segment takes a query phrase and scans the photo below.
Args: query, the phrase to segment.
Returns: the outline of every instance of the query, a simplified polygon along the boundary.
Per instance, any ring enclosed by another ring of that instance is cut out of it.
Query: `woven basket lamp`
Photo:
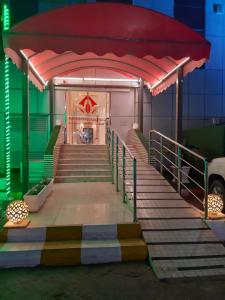
[[[9,222],[10,221],[14,223],[14,224],[18,224],[20,223],[28,217],[29,213],[28,205],[23,201],[13,201],[12,203],[8,205],[6,212],[6,216]]]
[[[221,196],[216,194],[209,194],[208,197],[208,212],[215,214],[217,213],[221,213],[223,209],[223,200]]]

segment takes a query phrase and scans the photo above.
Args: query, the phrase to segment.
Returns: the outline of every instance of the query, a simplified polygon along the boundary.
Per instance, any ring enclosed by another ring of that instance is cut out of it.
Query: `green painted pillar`
[[[54,125],[53,127],[54,121],[54,102],[55,94],[54,85],[52,81],[51,81],[49,85],[49,106],[50,122],[50,133],[51,135]]]
[[[141,78],[140,82],[140,86],[138,90],[138,101],[139,107],[138,111],[139,119],[139,128],[142,133],[143,131],[143,79]]]
[[[22,170],[22,191],[23,195],[28,191],[29,187],[29,74],[29,66],[28,61],[24,61],[24,69],[25,73],[23,77],[23,92],[22,115],[22,119],[23,139],[23,151]]]

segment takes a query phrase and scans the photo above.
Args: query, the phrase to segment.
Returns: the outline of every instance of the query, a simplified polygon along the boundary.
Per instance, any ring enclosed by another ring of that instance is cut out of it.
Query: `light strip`
[[[28,61],[29,65],[33,71],[44,85],[45,87],[48,83],[48,81],[45,81],[41,76],[36,68],[33,64],[29,59],[29,57],[25,54],[23,50],[20,50],[20,51],[24,58]]]
[[[9,30],[10,26],[10,15],[8,6],[5,4],[4,3],[3,10],[3,29],[4,31]]]
[[[161,83],[173,73],[182,66],[189,60],[190,60],[190,57],[187,58],[183,60],[185,61],[183,61],[178,65],[174,68],[168,73],[163,77],[165,78],[163,78],[153,85],[151,86],[151,90],[155,88],[156,87]]]
[[[6,191],[7,199],[11,198],[10,197],[11,189],[11,156],[10,151],[11,153],[10,134],[10,63],[9,59],[5,54],[4,65],[4,79],[5,83],[4,90],[5,114],[5,146],[6,168]],[[3,10],[3,29],[4,31],[9,30],[10,26],[10,14],[8,6],[4,3]]]
[[[111,82],[109,81],[118,82],[138,82],[141,80],[137,79],[126,79],[120,78],[122,79],[110,78],[90,78],[86,77],[82,78],[70,77],[55,77],[54,80],[64,80],[81,81],[102,81]]]

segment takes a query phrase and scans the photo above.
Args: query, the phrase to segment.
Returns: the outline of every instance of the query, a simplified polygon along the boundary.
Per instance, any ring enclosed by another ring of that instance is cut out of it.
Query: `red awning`
[[[95,3],[91,4],[76,4],[53,10],[31,17],[11,28],[9,32],[4,32],[3,38],[5,52],[20,69],[22,64],[22,55],[30,60],[30,78],[39,89],[43,89],[46,83],[56,76],[64,76],[79,70],[93,67],[111,69],[131,74],[138,77],[142,77],[148,84],[153,93],[156,94],[166,88],[176,80],[176,69],[183,64],[184,70],[184,75],[203,64],[209,58],[210,48],[209,42],[186,26],[170,17],[154,11],[131,5],[107,3]]]

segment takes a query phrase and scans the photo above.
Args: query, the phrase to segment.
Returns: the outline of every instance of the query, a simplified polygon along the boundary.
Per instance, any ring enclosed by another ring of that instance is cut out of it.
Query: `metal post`
[[[134,206],[133,211],[134,209],[133,214],[134,212],[133,219],[135,223],[137,220],[137,206],[136,191],[136,158],[134,158],[133,161],[133,203],[134,201],[133,206]]]
[[[53,116],[54,118],[54,99],[55,93],[53,81],[51,81],[49,87],[49,107],[50,123],[50,134],[52,133],[54,121]]]
[[[112,131],[111,134],[111,159],[112,175],[112,184],[114,184],[114,131]]]
[[[205,191],[204,195],[205,203],[205,219],[208,219],[208,163],[206,159],[204,162],[204,179]]]
[[[23,138],[23,152],[22,171],[22,191],[23,195],[28,191],[29,187],[29,65],[28,61],[24,61],[24,65],[25,73],[23,77],[23,95],[22,114],[22,118]]]
[[[119,144],[119,140],[117,134],[116,137],[116,190],[118,193],[119,189],[118,174],[118,161],[119,157],[118,156]]]
[[[177,190],[180,194],[181,188],[181,149],[179,145],[177,148]]]
[[[126,152],[124,144],[122,147],[122,178],[123,194],[123,202],[125,202],[125,178],[126,180],[125,175],[125,169],[126,167],[125,162],[125,158]]]
[[[111,146],[111,131],[109,126],[107,124],[106,129],[106,136],[105,141],[107,145]]]
[[[183,78],[182,80],[183,74],[183,69],[182,67],[177,70],[176,90],[176,116],[175,135],[175,140],[180,143],[182,143],[183,139],[182,126],[182,109],[183,91]]]
[[[163,154],[162,151],[163,153],[162,140],[162,136],[160,136],[160,172],[162,175],[163,171]]]
[[[138,112],[139,118],[139,127],[141,132],[143,132],[143,79],[140,80],[140,85],[139,89],[138,98],[139,110],[138,108],[139,114]]]

